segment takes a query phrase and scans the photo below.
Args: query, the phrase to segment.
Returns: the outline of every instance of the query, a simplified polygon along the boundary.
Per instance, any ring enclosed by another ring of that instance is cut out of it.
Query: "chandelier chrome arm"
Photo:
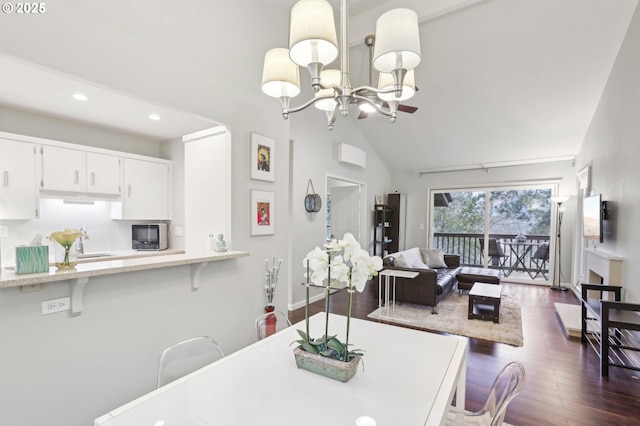
[[[367,102],[377,111],[386,116],[390,117],[390,122],[395,122],[396,118],[397,107],[399,103],[398,101],[387,101],[389,107],[388,111],[370,98],[366,96],[359,95],[358,93],[368,91],[376,93],[394,93],[394,89],[383,90],[366,86],[361,86],[352,90],[350,95],[344,95],[340,89],[333,87],[334,95],[323,95],[315,97],[300,105],[295,107],[290,107],[290,102],[291,98],[287,97],[280,97],[283,118],[288,119],[289,114],[301,111],[321,100],[330,99],[335,99],[337,105],[335,109],[331,111],[326,111],[330,129],[332,128],[335,121],[336,116],[335,112],[338,108],[343,111],[342,114],[344,117],[349,104],[359,101]]]
[[[402,85],[399,85],[399,89],[394,86],[393,88],[386,89],[382,89],[376,88],[369,86],[360,86],[354,89],[353,88],[353,92],[357,94],[361,92],[372,92],[380,94],[393,93],[397,92],[398,90],[400,91],[400,95],[396,97],[400,97],[402,95],[403,87]]]
[[[287,120],[290,113],[295,113],[303,110],[314,104],[319,101],[325,99],[332,99],[336,97],[336,95],[327,95],[323,96],[320,96],[309,99],[307,102],[296,107],[290,107],[290,97],[279,97],[281,103],[283,119]]]

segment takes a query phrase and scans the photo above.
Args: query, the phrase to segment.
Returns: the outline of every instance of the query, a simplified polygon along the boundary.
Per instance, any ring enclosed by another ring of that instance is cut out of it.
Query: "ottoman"
[[[470,290],[475,282],[500,285],[500,273],[498,270],[472,267],[461,267],[456,276],[458,283],[458,289],[460,294],[462,290]]]

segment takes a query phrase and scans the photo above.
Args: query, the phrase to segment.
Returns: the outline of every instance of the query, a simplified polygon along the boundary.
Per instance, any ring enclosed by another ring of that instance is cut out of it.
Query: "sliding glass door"
[[[551,221],[551,203],[552,185],[537,185],[516,186],[475,189],[458,189],[430,190],[430,221],[431,225],[430,246],[443,249],[447,253],[459,254],[463,265],[496,269],[501,272],[503,279],[515,282],[526,282],[547,283],[549,279],[549,252]]]

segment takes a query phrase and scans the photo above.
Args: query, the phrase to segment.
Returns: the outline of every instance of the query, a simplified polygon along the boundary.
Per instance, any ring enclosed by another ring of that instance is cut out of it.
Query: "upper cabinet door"
[[[124,158],[124,179],[122,219],[141,220],[165,220],[170,219],[170,173],[171,169],[169,164],[143,160]]]
[[[85,152],[78,150],[44,145],[42,148],[42,176],[41,189],[45,190],[71,192],[86,192],[86,173]]]
[[[121,191],[120,176],[120,167],[121,161],[120,157],[109,155],[87,152],[86,155],[87,179],[87,193],[100,194],[119,195]]]
[[[8,140],[0,138],[0,220],[26,220],[38,218],[38,203],[36,169],[36,146],[30,143]]]

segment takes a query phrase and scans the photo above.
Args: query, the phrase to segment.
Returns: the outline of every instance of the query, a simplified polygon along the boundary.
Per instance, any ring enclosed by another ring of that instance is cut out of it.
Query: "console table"
[[[395,308],[395,291],[396,277],[413,279],[419,275],[419,273],[414,271],[397,270],[393,269],[385,269],[379,273],[379,283],[378,287],[379,291],[379,316],[382,316],[382,302],[383,298],[382,291],[382,277],[384,277],[384,298],[386,310],[386,316],[389,317],[390,294],[389,290],[390,282],[390,277],[393,277],[392,284],[392,298],[393,308]]]
[[[601,376],[608,376],[609,367],[617,367],[640,371],[639,363],[640,357],[640,304],[624,303],[620,301],[622,286],[594,284],[582,284],[582,299],[581,338],[582,342],[589,343],[599,356]],[[613,293],[614,301],[603,300],[603,293]],[[589,297],[589,291],[595,291],[601,297],[597,298]]]

